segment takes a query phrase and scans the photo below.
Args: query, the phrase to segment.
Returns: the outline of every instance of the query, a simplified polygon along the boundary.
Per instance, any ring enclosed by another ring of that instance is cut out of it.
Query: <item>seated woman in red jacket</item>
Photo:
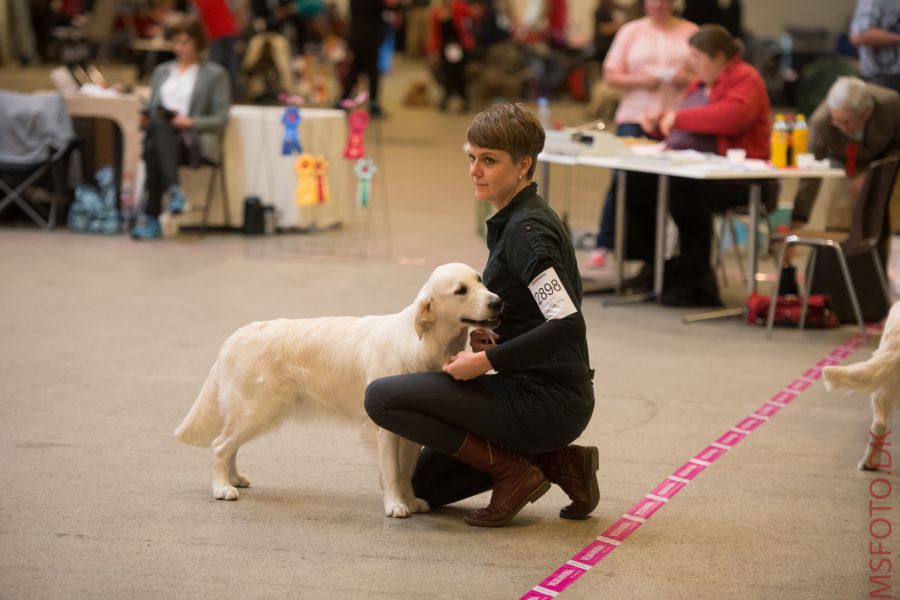
[[[687,95],[677,110],[657,115],[644,115],[641,126],[651,134],[660,132],[666,139],[666,146],[675,149],[692,149],[724,155],[731,148],[744,149],[748,158],[768,159],[769,155],[770,105],[765,84],[757,71],[741,59],[742,44],[719,25],[705,25],[689,39],[692,66],[699,79],[688,88]],[[679,230],[681,264],[686,266],[691,281],[681,281],[678,292],[665,294],[662,302],[672,304],[719,305],[718,293],[710,264],[713,212],[746,204],[749,188],[738,183],[672,178],[670,182],[670,212]],[[646,247],[633,258],[650,259],[646,248],[655,235],[655,187],[657,178],[652,176],[636,189],[632,186],[628,194],[629,221],[633,214],[637,220],[634,226],[629,225],[629,238],[636,227],[640,230],[637,239]],[[773,188],[763,188],[763,202],[769,204],[775,199]],[[645,279],[649,274],[645,268],[641,281],[653,281]]]

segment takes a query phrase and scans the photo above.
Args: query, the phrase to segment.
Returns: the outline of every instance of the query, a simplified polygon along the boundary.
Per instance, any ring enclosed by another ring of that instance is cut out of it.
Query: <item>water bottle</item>
[[[808,153],[808,127],[804,114],[797,114],[795,118],[792,137],[793,159],[793,166],[797,167],[797,155],[804,154]]]
[[[550,130],[552,123],[548,99],[545,97],[539,97],[537,101],[537,113],[538,119],[545,131]]]
[[[770,161],[772,165],[777,168],[783,168],[787,166],[788,145],[788,127],[784,115],[776,114],[770,141]]]

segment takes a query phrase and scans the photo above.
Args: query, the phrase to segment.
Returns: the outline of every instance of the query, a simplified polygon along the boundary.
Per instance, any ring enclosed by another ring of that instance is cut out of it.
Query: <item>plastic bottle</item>
[[[793,158],[792,165],[797,167],[797,155],[808,153],[808,127],[804,114],[797,114],[795,118],[792,137]]]
[[[770,161],[773,167],[782,168],[787,167],[788,143],[788,127],[784,115],[776,114],[770,141],[770,152],[771,150]]]
[[[550,130],[552,123],[548,99],[545,97],[539,97],[537,101],[537,115],[538,119],[545,131]]]

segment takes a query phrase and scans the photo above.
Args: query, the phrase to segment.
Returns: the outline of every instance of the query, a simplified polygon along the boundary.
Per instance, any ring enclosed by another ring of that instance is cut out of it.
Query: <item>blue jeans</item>
[[[596,242],[596,248],[613,249],[615,241],[615,230],[616,208],[615,197],[617,181],[617,172],[614,171],[612,181],[603,206],[599,226]],[[616,132],[616,136],[631,137],[644,137],[645,134],[639,124],[635,123],[622,123],[617,125]]]

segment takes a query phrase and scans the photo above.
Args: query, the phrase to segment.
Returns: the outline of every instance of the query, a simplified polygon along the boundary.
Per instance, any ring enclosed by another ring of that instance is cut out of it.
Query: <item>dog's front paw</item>
[[[231,477],[231,484],[236,487],[250,487],[250,480],[242,474],[236,474]]]
[[[216,499],[225,500],[237,500],[239,496],[238,490],[234,487],[221,485],[213,485],[213,494]]]
[[[420,512],[422,513],[430,511],[430,504],[425,500],[419,498],[415,498],[414,502],[412,504],[413,508],[413,512]]]
[[[410,514],[410,509],[404,502],[398,501],[386,501],[384,507],[386,516],[394,518],[407,518]]]

